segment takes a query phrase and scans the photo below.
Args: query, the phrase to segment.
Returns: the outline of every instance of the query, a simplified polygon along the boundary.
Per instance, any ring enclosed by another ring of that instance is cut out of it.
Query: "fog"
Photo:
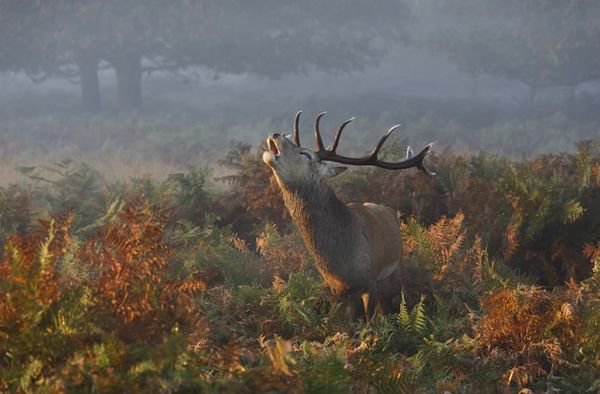
[[[293,2],[182,1],[166,2],[54,2],[1,0],[0,5],[0,134],[3,168],[42,164],[70,158],[91,163],[113,176],[162,175],[188,166],[213,165],[234,140],[257,147],[269,132],[288,132],[296,111],[305,110],[302,126],[309,133],[311,120],[321,111],[329,111],[325,123],[328,137],[339,121],[355,115],[359,117],[343,146],[349,151],[364,151],[389,126],[402,122],[401,136],[416,144],[436,141],[438,150],[447,147],[462,153],[488,152],[517,157],[546,152],[573,151],[577,142],[599,136],[600,29],[597,22],[600,6],[585,1],[528,3],[508,1],[500,5],[485,1],[383,1],[373,5],[356,1],[307,2],[300,5]],[[7,179],[16,179],[11,170],[5,170]]]

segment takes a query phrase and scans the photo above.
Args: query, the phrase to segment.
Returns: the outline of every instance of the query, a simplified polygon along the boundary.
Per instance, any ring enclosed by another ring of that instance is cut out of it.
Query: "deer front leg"
[[[380,281],[378,285],[379,289],[380,299],[380,310],[385,314],[389,314],[394,312],[397,308],[397,304],[399,304],[395,301],[401,294],[401,285],[396,279],[394,275],[390,275],[390,276]]]
[[[379,287],[376,281],[369,289],[367,296],[367,301],[365,307],[365,321],[368,322],[372,320],[376,313],[379,303],[380,298],[379,291]]]
[[[357,320],[364,320],[365,316],[365,309],[362,296],[360,292],[353,291],[347,294],[347,298],[346,302],[350,307],[352,320],[356,321]]]

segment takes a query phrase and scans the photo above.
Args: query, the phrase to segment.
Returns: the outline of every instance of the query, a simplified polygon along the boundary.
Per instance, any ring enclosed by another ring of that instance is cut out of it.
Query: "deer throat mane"
[[[299,184],[287,184],[281,186],[285,204],[293,221],[298,228],[302,237],[318,268],[322,274],[326,272],[335,274],[344,272],[344,265],[349,263],[349,259],[356,245],[352,241],[352,217],[349,210],[343,202],[339,200],[330,186],[321,179],[316,182],[310,182]]]

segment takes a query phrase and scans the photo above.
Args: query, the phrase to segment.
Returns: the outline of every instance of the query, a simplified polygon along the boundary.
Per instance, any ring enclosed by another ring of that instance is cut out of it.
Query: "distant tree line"
[[[481,75],[492,75],[520,81],[530,88],[530,102],[534,101],[539,88],[564,85],[573,92],[580,83],[600,79],[600,2],[593,0],[556,1],[552,0],[456,0],[380,0],[374,3],[355,0],[302,1],[282,0],[120,0],[0,0],[0,71],[24,72],[37,82],[52,78],[68,78],[80,83],[83,108],[94,113],[102,107],[98,73],[101,67],[113,68],[116,76],[119,107],[124,110],[139,110],[142,106],[142,76],[154,71],[180,72],[198,66],[206,67],[216,73],[253,73],[271,78],[312,69],[344,71],[354,70],[376,62],[391,48],[404,38],[411,37],[412,44],[447,54],[449,59],[475,78]]]
[[[413,3],[413,38],[415,43],[447,54],[450,60],[475,77],[486,74],[517,80],[528,86],[530,90],[529,101],[533,102],[539,89],[549,87],[569,87],[572,95],[579,84],[600,79],[600,2],[592,0],[573,0],[565,1],[543,0],[505,0],[501,1],[485,0],[463,0],[450,2],[442,0],[423,0]]]
[[[142,106],[142,77],[144,73],[154,71],[178,71],[195,66],[204,66],[218,73],[226,72],[237,73],[251,72],[269,77],[277,77],[284,73],[297,72],[313,67],[326,70],[353,70],[374,62],[385,52],[388,44],[399,37],[401,21],[406,18],[406,7],[394,0],[382,0],[375,5],[357,0],[306,1],[280,0],[260,0],[249,2],[236,0],[0,0],[0,70],[25,72],[36,81],[59,77],[76,80],[80,84],[83,108],[94,113],[101,108],[99,69],[102,65],[115,69],[119,107],[125,110],[139,110]]]

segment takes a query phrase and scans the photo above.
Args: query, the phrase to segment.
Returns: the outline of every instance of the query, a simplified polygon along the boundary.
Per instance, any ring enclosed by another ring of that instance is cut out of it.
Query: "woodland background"
[[[350,0],[321,2],[261,1],[126,1],[0,0],[0,355],[0,392],[197,392],[457,392],[600,392],[600,50],[600,4],[594,1],[380,1],[377,6]],[[288,132],[297,109],[306,110],[301,127],[308,140],[310,115],[328,109],[323,124],[329,138],[339,121],[357,114],[340,148],[350,154],[364,153],[389,126],[402,122],[402,131],[385,145],[388,158],[402,157],[409,142],[414,148],[435,140],[434,154],[427,160],[437,176],[363,168],[348,171],[331,182],[343,201],[373,201],[397,209],[404,238],[405,280],[396,312],[368,324],[352,321],[343,306],[327,292],[283,207],[280,192],[260,158],[264,136],[275,131]]]

